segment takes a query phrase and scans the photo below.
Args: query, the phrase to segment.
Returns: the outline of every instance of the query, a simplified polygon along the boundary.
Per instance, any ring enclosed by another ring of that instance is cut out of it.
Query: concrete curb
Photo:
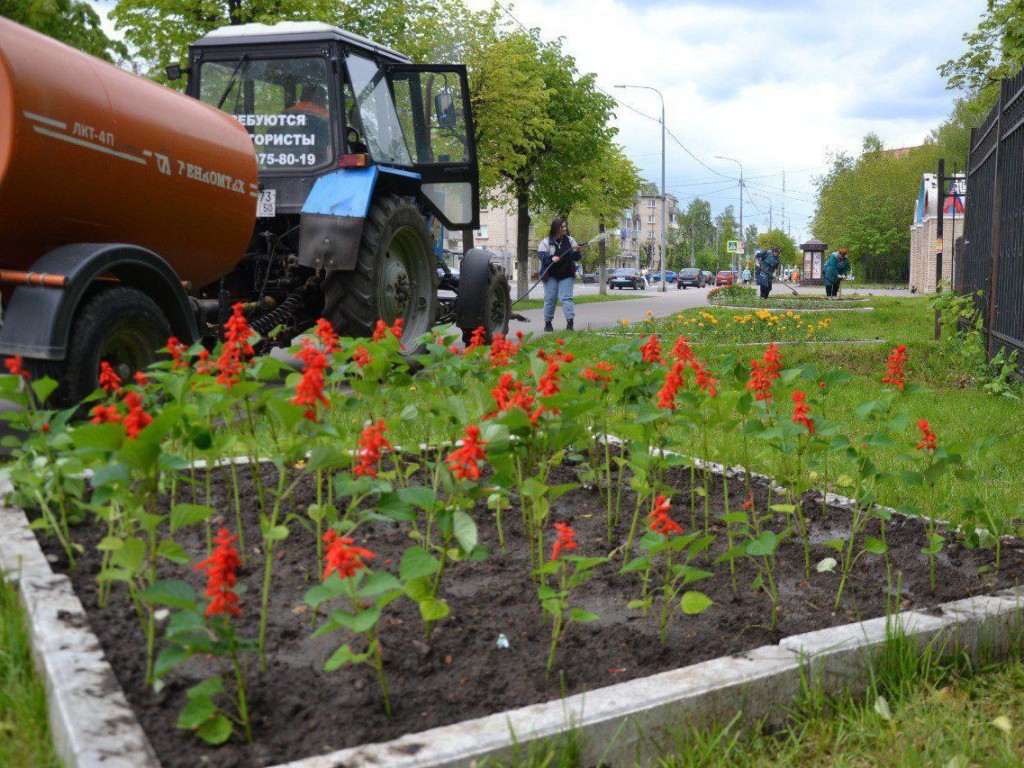
[[[88,622],[87,616],[67,577],[53,572],[22,510],[2,505],[0,511],[0,575],[15,582],[25,609],[36,665],[47,688],[50,730],[56,751],[66,768],[159,768],[159,762]],[[10,483],[0,483],[0,498],[5,498],[11,490]]]
[[[875,307],[845,307],[813,308],[791,307],[793,308],[765,307],[760,308],[746,306],[724,305],[709,302],[709,306],[714,308],[721,309],[742,310],[750,312],[757,312],[761,311],[774,312],[792,312],[795,314],[814,312],[869,312],[875,311]]]
[[[740,712],[744,721],[782,722],[794,700],[809,683],[829,693],[865,690],[869,662],[884,646],[893,626],[898,626],[920,647],[933,640],[989,661],[1007,656],[1024,632],[1024,587],[921,609],[784,638],[776,646],[764,646],[736,656],[723,657],[561,699],[404,736],[390,742],[360,746],[282,764],[275,768],[354,768],[387,765],[399,768],[469,768],[485,758],[518,760],[530,743],[575,729],[582,742],[582,764],[620,766],[648,763],[670,746],[677,730],[728,723]],[[53,573],[22,510],[0,505],[0,570],[16,581],[28,616],[36,662],[47,683],[52,734],[58,754],[68,768],[160,768],[155,754],[122,691],[67,577]],[[696,465],[733,478],[744,469],[696,460]],[[830,493],[828,500],[841,506],[853,501]],[[767,475],[750,474],[783,490]],[[8,494],[11,485],[2,483],[0,493]]]

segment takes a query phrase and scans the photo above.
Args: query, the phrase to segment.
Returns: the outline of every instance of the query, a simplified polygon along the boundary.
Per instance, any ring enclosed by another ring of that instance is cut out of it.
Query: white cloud
[[[949,113],[953,101],[935,67],[964,48],[960,35],[974,27],[985,6],[984,0],[936,0],[929,2],[803,0],[783,3],[766,0],[727,0],[678,3],[619,0],[562,0],[556,7],[542,0],[519,0],[510,11],[527,27],[539,27],[543,40],[564,36],[566,51],[576,57],[580,70],[596,72],[600,86],[649,115],[658,116],[661,102],[652,92],[612,90],[617,82],[656,86],[665,96],[668,128],[708,165],[724,174],[736,174],[736,164],[713,159],[716,154],[741,159],[752,190],[771,197],[776,224],[782,207],[780,170],[787,169],[785,210],[795,236],[805,238],[813,208],[812,176],[823,171],[827,150],[859,151],[863,134],[875,130],[889,147],[916,145]],[[719,178],[696,163],[670,137],[667,147],[667,188],[684,199],[700,193],[717,210],[739,200],[736,185],[706,183]],[[626,150],[652,181],[660,178],[660,126],[620,106],[616,123]],[[769,203],[754,195],[763,216],[745,201],[743,218],[764,228]],[[475,7],[488,7],[491,0],[468,0]]]

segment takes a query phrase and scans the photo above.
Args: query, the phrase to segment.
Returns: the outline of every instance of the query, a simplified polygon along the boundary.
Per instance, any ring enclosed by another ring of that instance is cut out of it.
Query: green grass
[[[727,286],[709,296],[709,302],[713,305],[736,307],[746,307],[754,309],[783,309],[797,311],[801,309],[832,309],[849,307],[866,306],[867,302],[863,301],[864,297],[848,296],[840,297],[838,301],[828,300],[823,296],[803,294],[795,296],[783,286],[780,290],[774,291],[775,295],[767,299],[761,299],[756,289],[740,286]]]
[[[618,301],[643,298],[645,294],[641,293],[637,295],[633,295],[591,294],[574,296],[574,304],[580,304],[599,303],[609,301]],[[514,311],[519,311],[542,308],[543,306],[543,299],[527,299],[523,301],[515,304]]]
[[[25,618],[14,586],[0,578],[0,766],[7,768],[42,768],[60,765],[50,742],[45,689],[35,672]]]

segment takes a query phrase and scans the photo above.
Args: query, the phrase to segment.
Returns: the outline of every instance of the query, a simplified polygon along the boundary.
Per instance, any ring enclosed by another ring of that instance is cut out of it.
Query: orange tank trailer
[[[0,17],[0,269],[29,271],[35,260],[58,246],[74,243],[127,243],[148,248],[169,262],[183,280],[198,288],[219,279],[240,261],[251,238],[256,217],[257,163],[253,144],[244,127],[221,111],[120,69]]]

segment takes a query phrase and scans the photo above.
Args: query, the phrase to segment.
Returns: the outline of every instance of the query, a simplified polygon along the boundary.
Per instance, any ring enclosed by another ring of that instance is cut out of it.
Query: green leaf
[[[420,486],[412,486],[414,487],[403,488],[398,491],[399,497],[407,503],[421,508],[425,510],[430,510],[434,505],[436,501],[436,494],[432,488]]]
[[[158,678],[175,668],[192,656],[192,652],[183,646],[171,645],[163,648],[158,655],[154,664],[154,676]]]
[[[779,537],[772,530],[763,530],[757,539],[747,542],[745,546],[746,554],[756,557],[763,557],[772,555],[775,551],[779,542]]]
[[[476,524],[472,518],[465,512],[461,510],[455,510],[453,517],[453,524],[454,534],[464,552],[470,552],[476,546],[478,539],[478,533]]]
[[[184,581],[175,579],[167,579],[158,582],[139,593],[139,598],[143,601],[182,610],[196,610],[196,595],[194,589]]]
[[[884,555],[887,550],[885,543],[879,539],[869,536],[865,536],[863,547],[865,552],[875,555]]]
[[[826,540],[823,544],[827,547],[833,550],[838,552],[842,552],[846,543],[846,539],[834,539]]]
[[[642,600],[633,600],[628,602],[627,608],[632,609],[641,609],[649,607],[653,602],[653,597],[649,597]]]
[[[333,671],[348,664],[359,664],[367,660],[370,655],[369,653],[355,654],[348,645],[343,645],[332,654],[324,664],[324,671]]]
[[[346,452],[336,445],[318,445],[311,450],[307,465],[307,469],[312,472],[325,469],[340,468],[348,465],[351,460]]]
[[[570,621],[581,623],[593,622],[599,620],[600,617],[595,613],[579,608],[572,608],[570,611]]]
[[[268,541],[279,541],[284,540],[288,537],[289,533],[287,526],[281,525],[277,525],[279,526],[267,527],[262,531],[263,538]]]
[[[37,403],[43,405],[51,394],[56,390],[59,385],[58,382],[48,377],[43,378],[32,381],[30,385],[36,397]]]
[[[331,620],[339,625],[344,627],[356,633],[365,633],[372,629],[376,624],[380,618],[381,613],[378,607],[374,607],[353,615],[345,611],[336,611],[331,614]]]
[[[230,720],[222,715],[217,715],[202,723],[197,732],[198,736],[206,742],[213,745],[217,745],[222,744],[230,738],[233,730],[233,726]]]
[[[111,565],[118,567],[122,567],[133,573],[139,572],[146,554],[146,543],[141,539],[133,537],[126,540],[121,548],[113,553],[111,559]]]
[[[378,571],[367,576],[355,594],[361,598],[366,598],[375,597],[386,592],[396,590],[401,590],[402,586],[399,580],[391,574],[384,571]]]
[[[713,604],[713,601],[703,593],[695,591],[688,591],[683,594],[680,602],[680,606],[685,614],[694,615],[701,613]]]
[[[216,706],[208,695],[189,700],[181,710],[177,723],[177,728],[192,730],[199,727],[216,714]]]
[[[157,550],[157,556],[179,565],[188,564],[191,558],[183,547],[173,540],[164,539],[160,541]]]
[[[443,619],[449,615],[450,609],[449,604],[445,601],[432,598],[428,598],[419,602],[419,607],[421,616],[424,620],[433,622]]]
[[[186,695],[189,700],[210,699],[224,691],[223,681],[220,675],[215,675],[199,683],[186,691]]]
[[[125,439],[125,428],[119,424],[106,423],[102,424],[93,424],[87,423],[75,427],[72,433],[72,440],[76,447],[82,449],[97,449],[109,451],[116,450]]]
[[[172,507],[170,515],[170,529],[172,534],[184,527],[206,521],[214,514],[215,510],[209,506],[186,503],[178,503]]]
[[[402,581],[415,580],[435,574],[440,567],[440,561],[421,546],[412,546],[403,553],[399,569],[399,574]]]
[[[899,476],[902,482],[908,485],[917,486],[924,486],[924,478],[921,472],[904,470],[899,472]]]

